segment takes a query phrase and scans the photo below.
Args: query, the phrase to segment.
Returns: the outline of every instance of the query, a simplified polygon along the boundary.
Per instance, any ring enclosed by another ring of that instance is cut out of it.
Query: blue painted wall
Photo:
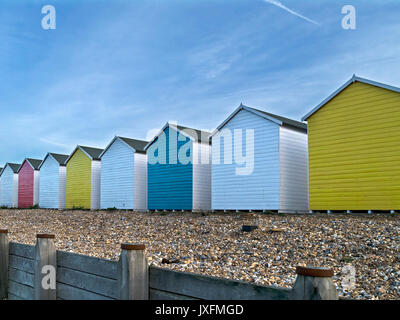
[[[148,163],[148,208],[151,210],[159,209],[157,210],[191,210],[193,201],[193,165],[191,161],[187,164],[182,164],[176,159],[177,164],[170,164],[169,143],[169,137],[170,131],[175,130],[168,127],[164,130],[166,138],[166,164],[154,164]],[[177,137],[177,150],[171,147],[172,153],[177,155],[181,147],[187,143],[190,145],[194,144],[187,138],[183,141],[178,141]],[[152,144],[148,150],[148,156],[150,158],[156,144]],[[192,154],[188,154],[191,159]]]
[[[103,209],[109,208],[128,209],[134,209],[134,150],[118,139],[116,139],[102,157],[101,180],[101,197],[100,204]]]
[[[226,125],[223,129],[230,129],[233,137],[234,129],[243,129],[242,142],[242,152],[244,155],[246,148],[245,141],[245,129],[254,129],[254,169],[252,174],[240,176],[235,174],[235,170],[239,165],[232,161],[232,164],[224,164],[224,142],[223,138],[220,145],[221,164],[212,164],[212,208],[218,210],[226,209],[231,210],[267,209],[278,210],[280,205],[280,175],[279,152],[279,125],[245,110],[242,110],[233,117]],[[212,146],[213,158],[216,151],[214,142],[218,134],[213,137],[213,148]]]
[[[55,209],[59,207],[59,164],[50,154],[42,165],[40,170],[39,199],[39,207],[44,208],[55,208]]]
[[[14,173],[12,169],[11,169],[8,165],[1,176],[0,199],[0,206],[3,206],[12,207],[13,203],[13,181]]]

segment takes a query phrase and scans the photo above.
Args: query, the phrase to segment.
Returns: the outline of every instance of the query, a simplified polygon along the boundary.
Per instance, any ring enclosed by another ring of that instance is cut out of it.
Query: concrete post
[[[145,245],[137,244],[122,244],[121,247],[122,250],[118,264],[118,284],[121,300],[148,300],[149,298],[148,262],[145,253]]]
[[[54,242],[55,235],[51,234],[37,234],[37,241],[35,247],[34,276],[34,300],[56,300],[56,272],[57,268],[56,255],[56,248]]]
[[[338,300],[338,295],[336,287],[333,282],[332,278],[334,274],[332,269],[327,268],[307,267],[297,267],[296,269],[297,277],[294,285],[292,291],[292,300]]]
[[[9,247],[8,230],[0,229],[0,300],[5,299],[8,297],[8,282],[9,262]]]

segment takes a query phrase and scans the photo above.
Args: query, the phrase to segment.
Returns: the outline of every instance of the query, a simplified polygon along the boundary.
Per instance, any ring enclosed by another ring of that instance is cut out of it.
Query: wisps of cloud
[[[321,25],[320,23],[305,16],[298,13],[282,4],[281,2],[274,0],[264,0],[264,2],[274,5],[290,13],[291,14],[296,16],[302,19],[311,23],[319,26]]]

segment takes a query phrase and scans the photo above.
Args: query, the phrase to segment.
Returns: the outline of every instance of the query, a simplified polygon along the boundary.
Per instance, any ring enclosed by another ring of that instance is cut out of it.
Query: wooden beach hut
[[[147,145],[148,141],[139,140],[116,136],[105,149],[100,156],[101,160],[101,209],[113,208],[124,209],[143,210],[147,210],[147,160],[144,148]]]
[[[67,155],[52,153],[48,153],[39,167],[40,172],[39,203],[39,208],[66,209],[66,167],[65,162],[69,156]]]
[[[283,212],[306,212],[308,208],[307,161],[307,128],[306,124],[250,107],[241,104],[228,118],[219,125],[212,135],[212,210],[271,210]]]
[[[364,211],[385,210],[400,210],[400,141],[400,88],[358,77],[354,76],[326,99],[302,118],[308,122],[309,148],[309,201],[311,210],[360,210]]]
[[[18,208],[27,208],[38,204],[39,200],[39,192],[40,174],[39,167],[42,161],[43,160],[36,159],[26,158],[23,162],[21,166],[18,171]]]
[[[100,208],[100,190],[101,168],[101,162],[100,155],[104,149],[101,149],[78,145],[66,161],[67,174],[66,191],[66,209],[78,208],[95,210]]]
[[[5,207],[14,208],[18,206],[18,171],[21,165],[13,163],[6,163],[3,169],[0,173],[0,205]]]
[[[181,126],[174,123],[167,123],[156,136],[153,140],[149,142],[145,148],[147,153],[148,197],[148,209],[153,210],[192,210],[197,211],[210,210],[211,206],[211,150],[209,138],[210,132],[203,131]]]

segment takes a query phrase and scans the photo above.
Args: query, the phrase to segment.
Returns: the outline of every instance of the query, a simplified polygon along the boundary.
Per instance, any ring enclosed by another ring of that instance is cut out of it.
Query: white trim
[[[211,133],[210,138],[212,137],[228,123],[236,114],[242,110],[245,110],[257,115],[261,117],[271,121],[280,125],[284,124],[282,123],[283,122],[272,117],[262,113],[250,107],[244,106],[242,103],[227,119],[223,122]]]
[[[136,152],[136,149],[131,146],[122,139],[121,138],[120,136],[115,136],[112,140],[103,151],[100,155],[99,158],[101,159],[106,152],[112,145],[117,139],[130,148],[135,152]]]
[[[88,157],[90,158],[88,159],[94,160],[92,156],[91,156],[83,149],[81,145],[77,145],[73,152],[72,152],[66,160],[65,163],[65,167],[69,161],[77,150],[79,149]],[[93,147],[88,147],[91,148]]]
[[[157,134],[144,148],[145,152],[146,151],[164,131],[167,127],[171,127],[179,133],[183,135],[193,141],[195,141],[195,139],[191,136],[187,134],[183,131],[179,129],[175,123],[171,122],[167,122],[163,127]],[[194,130],[196,129],[190,128],[186,128],[189,130]]]
[[[91,206],[90,210],[95,210],[100,209],[100,205],[101,177],[101,161],[97,160],[92,160],[91,163],[91,192],[90,196]]]

